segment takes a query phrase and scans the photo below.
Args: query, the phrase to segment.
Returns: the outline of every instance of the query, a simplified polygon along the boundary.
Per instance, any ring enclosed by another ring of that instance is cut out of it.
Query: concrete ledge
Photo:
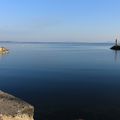
[[[34,111],[34,107],[24,101],[9,94],[5,93],[1,91],[0,92],[0,120],[33,120]]]

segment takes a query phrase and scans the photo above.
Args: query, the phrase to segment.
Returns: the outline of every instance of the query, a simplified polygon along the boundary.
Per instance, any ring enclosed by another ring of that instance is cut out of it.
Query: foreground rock
[[[34,108],[34,107],[23,101],[13,96],[8,94],[1,91],[0,92],[0,120],[33,120]]]

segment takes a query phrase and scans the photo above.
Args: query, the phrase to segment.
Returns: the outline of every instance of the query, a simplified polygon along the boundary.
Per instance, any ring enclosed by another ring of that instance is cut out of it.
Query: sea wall
[[[0,120],[33,120],[34,111],[34,107],[22,100],[11,95],[4,92],[0,91]]]

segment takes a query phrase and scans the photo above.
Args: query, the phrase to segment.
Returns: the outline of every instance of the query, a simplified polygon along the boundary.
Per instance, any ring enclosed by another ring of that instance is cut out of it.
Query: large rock
[[[116,45],[110,48],[113,50],[120,50],[120,46],[118,45]]]
[[[13,96],[8,94],[1,91],[0,92],[0,120],[33,120],[34,108],[34,107],[29,104],[25,102],[20,99],[17,98]]]

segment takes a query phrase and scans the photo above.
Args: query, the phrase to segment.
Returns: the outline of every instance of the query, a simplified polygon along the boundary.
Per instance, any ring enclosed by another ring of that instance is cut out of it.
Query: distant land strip
[[[28,41],[0,41],[0,43],[12,43],[25,44],[113,44],[113,42],[42,42],[34,41],[36,42]]]

